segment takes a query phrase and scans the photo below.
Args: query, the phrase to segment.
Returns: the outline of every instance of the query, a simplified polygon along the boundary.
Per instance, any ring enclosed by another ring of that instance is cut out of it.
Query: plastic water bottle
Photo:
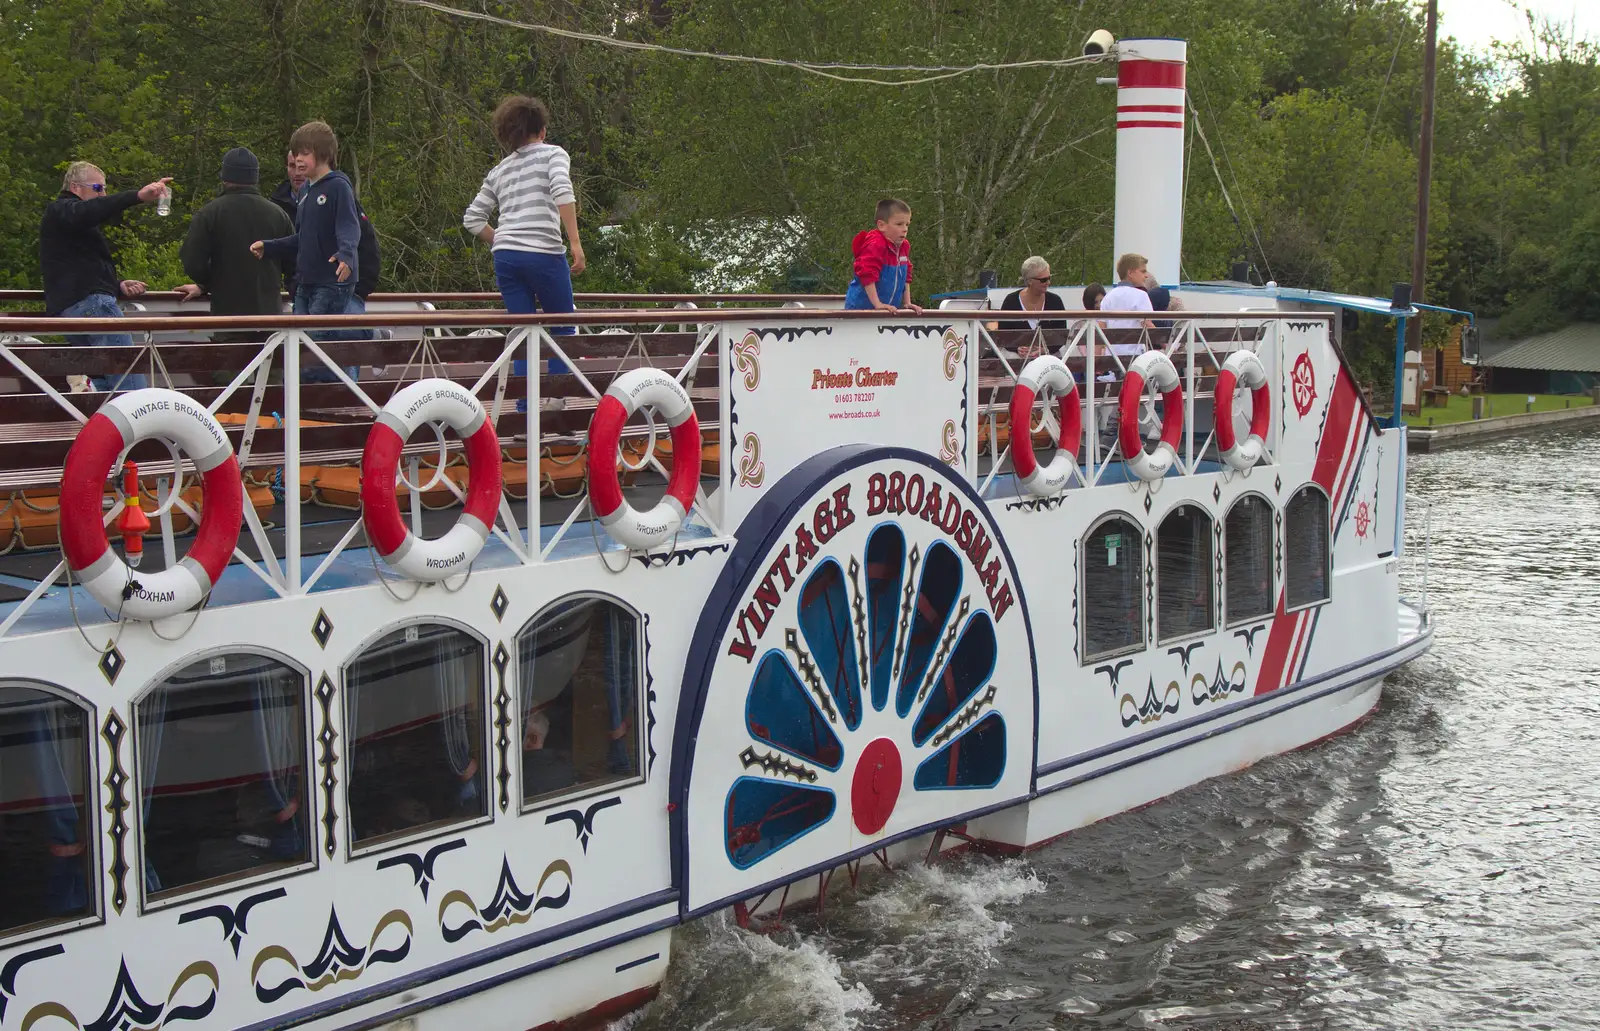
[[[169,216],[171,211],[171,191],[169,187],[163,187],[157,202],[156,211],[158,216],[165,217]]]

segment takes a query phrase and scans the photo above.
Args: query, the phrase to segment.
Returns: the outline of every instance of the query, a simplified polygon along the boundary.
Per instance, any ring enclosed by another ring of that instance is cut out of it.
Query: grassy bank
[[[1527,401],[1529,396],[1535,397],[1531,411],[1538,412],[1590,406],[1592,402],[1588,396],[1558,395],[1492,394],[1484,397],[1484,417],[1489,418],[1523,413],[1528,410]],[[1451,395],[1445,408],[1423,407],[1421,415],[1407,415],[1404,420],[1408,426],[1423,427],[1445,424],[1470,421],[1472,412],[1472,398]]]

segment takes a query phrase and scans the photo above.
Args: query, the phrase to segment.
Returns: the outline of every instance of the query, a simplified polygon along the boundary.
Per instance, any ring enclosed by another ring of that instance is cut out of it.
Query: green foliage
[[[542,95],[554,113],[549,137],[572,153],[590,269],[578,282],[583,290],[786,289],[794,272],[823,289],[842,289],[850,275],[849,243],[884,194],[911,202],[917,297],[969,285],[988,267],[1009,283],[1026,255],[1044,254],[1063,278],[1106,279],[1111,261],[1115,96],[1090,67],[981,73],[898,87],[841,82],[785,69],[641,54],[444,15],[390,0],[11,0],[0,20],[0,287],[37,286],[37,221],[71,159],[95,160],[116,186],[135,186],[164,173],[178,178],[173,218],[135,211],[112,233],[124,276],[167,287],[181,280],[174,254],[192,212],[213,195],[221,153],[245,144],[262,160],[264,190],[277,184],[288,133],[308,118],[327,118],[341,135],[341,158],[385,246],[385,289],[494,289],[489,251],[460,230],[460,214],[500,155],[487,126],[488,111],[508,92]],[[482,9],[510,18],[706,50],[812,60],[937,66],[1074,55],[1090,29],[1188,38],[1191,103],[1183,271],[1191,280],[1220,277],[1245,258],[1282,284],[1386,294],[1409,277],[1423,53],[1420,7],[1404,0],[1178,0],[1133,7],[1111,0],[1026,5],[1004,0],[804,0],[497,1]],[[1600,312],[1600,46],[1535,22],[1484,62],[1441,42],[1427,296],[1532,331]],[[1362,374],[1381,384],[1391,375],[1392,335],[1372,319],[1346,341]],[[1215,171],[1195,130],[1203,129],[1218,157]]]

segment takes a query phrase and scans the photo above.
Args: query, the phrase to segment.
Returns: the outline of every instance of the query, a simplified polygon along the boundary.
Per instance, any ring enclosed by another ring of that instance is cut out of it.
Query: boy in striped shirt
[[[544,142],[549,112],[539,99],[516,95],[503,100],[492,114],[491,125],[498,142],[510,154],[488,173],[479,192],[466,211],[463,220],[464,229],[492,245],[496,280],[508,311],[515,313],[565,313],[575,311],[571,277],[582,273],[586,265],[576,217],[575,195],[570,176],[570,158],[562,148]],[[570,270],[562,237],[563,228],[571,247]],[[551,328],[553,334],[573,334],[573,326]],[[516,362],[514,372],[526,375],[525,362]],[[488,220],[498,207],[498,226],[490,226]],[[550,372],[567,371],[553,359]]]

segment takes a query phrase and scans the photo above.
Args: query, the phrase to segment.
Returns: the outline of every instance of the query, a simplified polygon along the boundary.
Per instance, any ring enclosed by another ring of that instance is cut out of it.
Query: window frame
[[[252,645],[238,647],[220,646],[193,652],[166,666],[129,698],[129,808],[130,846],[136,854],[136,861],[129,863],[128,877],[135,879],[141,915],[230,893],[234,891],[315,871],[319,866],[321,851],[312,832],[319,826],[318,769],[315,752],[313,683],[310,669],[293,657],[270,648]],[[145,866],[147,858],[140,804],[143,776],[139,763],[139,704],[168,679],[191,665],[217,657],[250,656],[273,660],[297,672],[302,677],[306,791],[305,819],[308,832],[308,860],[266,871],[214,878],[165,893],[162,899],[150,899],[146,889]]]
[[[1155,552],[1152,566],[1155,636],[1156,647],[1194,640],[1216,633],[1221,629],[1218,612],[1216,573],[1215,535],[1216,521],[1214,515],[1197,500],[1185,500],[1175,503],[1155,526]],[[1211,582],[1211,598],[1207,610],[1209,625],[1201,630],[1195,630],[1171,637],[1164,637],[1161,617],[1162,599],[1161,565],[1162,559],[1162,530],[1168,520],[1174,518],[1186,507],[1196,509],[1205,525],[1201,535],[1213,552],[1205,574]]]
[[[345,742],[336,763],[342,775],[340,798],[344,820],[344,853],[346,862],[391,851],[494,823],[496,808],[490,795],[496,775],[492,727],[494,716],[492,657],[488,638],[463,622],[447,616],[430,614],[412,616],[384,625],[363,639],[339,667],[337,710]],[[479,732],[481,736],[482,771],[485,779],[484,815],[465,820],[436,823],[388,834],[371,843],[359,845],[354,840],[349,791],[352,779],[354,729],[350,719],[350,671],[372,646],[390,634],[411,626],[443,626],[463,632],[478,644],[482,658]]]
[[[1320,599],[1290,607],[1288,603],[1289,559],[1285,556],[1283,592],[1285,614],[1302,612],[1327,604],[1331,601],[1333,577],[1333,544],[1332,527],[1333,511],[1331,498],[1321,485],[1313,481],[1307,481],[1292,492],[1283,507],[1284,523],[1284,535],[1287,539],[1289,526],[1290,508],[1296,498],[1311,490],[1322,497],[1325,517],[1322,529],[1324,546],[1323,553],[1323,582],[1326,589]]]
[[[645,643],[646,628],[643,613],[620,597],[596,590],[580,590],[561,595],[540,606],[522,625],[513,636],[514,689],[512,696],[516,734],[512,735],[518,760],[515,764],[519,816],[533,813],[613,791],[617,791],[647,783],[649,779],[648,760]],[[523,686],[520,657],[523,635],[529,631],[544,614],[559,605],[587,598],[614,604],[633,619],[637,631],[634,651],[635,685],[634,733],[640,770],[636,775],[584,786],[578,785],[567,791],[546,795],[529,802],[523,784],[524,771],[521,759]]]
[[[90,861],[87,889],[92,897],[90,912],[81,916],[59,920],[47,920],[0,931],[0,950],[7,950],[23,944],[101,925],[106,922],[102,830],[100,815],[104,810],[104,800],[100,793],[102,779],[100,774],[101,728],[99,711],[92,701],[66,687],[25,676],[0,676],[0,687],[18,687],[51,695],[79,708],[85,718],[85,743],[88,753],[84,791],[86,814],[84,823]]]
[[[1151,644],[1146,638],[1146,620],[1150,614],[1145,611],[1146,601],[1143,592],[1147,586],[1142,565],[1144,558],[1144,533],[1146,529],[1131,513],[1118,510],[1101,514],[1086,529],[1079,541],[1080,556],[1078,582],[1080,605],[1080,665],[1084,666],[1107,659],[1138,654],[1146,650]],[[1117,649],[1090,654],[1089,649],[1089,599],[1087,590],[1088,542],[1103,525],[1114,520],[1121,520],[1132,526],[1139,553],[1136,568],[1139,577],[1135,592],[1140,608],[1137,643]]]
[[[1222,597],[1223,629],[1233,629],[1251,623],[1273,618],[1282,585],[1271,560],[1271,552],[1279,546],[1278,533],[1275,517],[1277,511],[1271,499],[1261,492],[1252,490],[1240,494],[1230,504],[1222,518],[1223,540],[1223,568]],[[1269,604],[1266,612],[1234,618],[1228,603],[1228,561],[1227,556],[1229,540],[1228,518],[1239,504],[1252,497],[1259,498],[1267,507],[1267,526],[1269,538],[1267,570],[1269,588],[1268,593]]]

